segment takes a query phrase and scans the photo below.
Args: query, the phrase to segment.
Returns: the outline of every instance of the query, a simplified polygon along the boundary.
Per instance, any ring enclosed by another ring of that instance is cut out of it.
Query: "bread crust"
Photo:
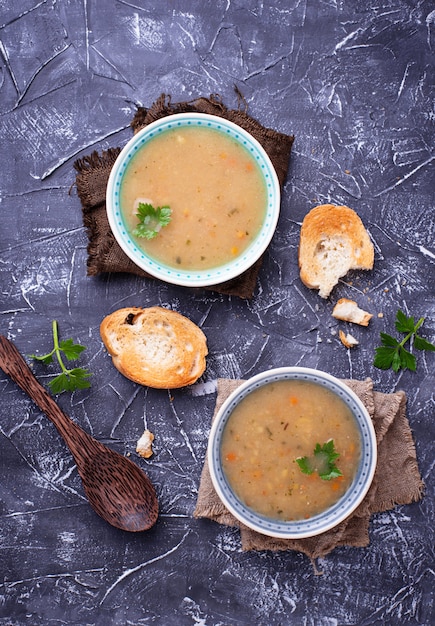
[[[374,248],[369,236],[360,218],[354,210],[348,207],[329,204],[314,207],[304,218],[301,229],[298,256],[301,281],[308,287],[319,290],[320,297],[327,298],[338,281],[343,276],[351,269],[361,269],[368,270],[373,268],[374,260]]]
[[[104,318],[100,326],[100,334],[104,344],[112,358],[113,364],[124,376],[139,384],[155,388],[180,388],[194,383],[205,371],[208,351],[206,337],[200,328],[189,319],[177,312],[161,307],[140,308],[135,306],[117,310]]]
[[[152,445],[155,437],[153,433],[146,428],[143,433],[137,442],[136,451],[141,457],[146,458],[150,458],[153,454],[153,450]]]
[[[352,348],[358,345],[359,345],[359,341],[349,333],[345,334],[343,330],[339,329],[339,337],[342,344],[347,348]]]
[[[373,315],[359,308],[357,302],[346,298],[340,298],[337,302],[333,309],[332,316],[340,320],[361,325],[367,327]]]

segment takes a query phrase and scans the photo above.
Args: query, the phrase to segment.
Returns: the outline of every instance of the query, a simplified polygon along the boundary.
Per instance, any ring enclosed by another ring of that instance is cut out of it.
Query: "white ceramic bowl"
[[[375,433],[371,418],[362,402],[350,388],[334,377],[321,371],[299,367],[284,367],[263,372],[246,381],[229,396],[217,413],[210,432],[208,448],[208,461],[212,482],[219,497],[228,510],[241,522],[248,527],[262,534],[283,539],[299,539],[318,535],[336,526],[351,514],[363,500],[372,482],[377,462],[377,449]],[[345,402],[357,421],[361,438],[361,457],[355,477],[350,487],[334,505],[323,512],[308,519],[293,521],[278,521],[264,516],[247,507],[235,494],[229,484],[222,468],[221,457],[221,443],[224,430],[232,411],[246,396],[263,385],[280,380],[296,380],[316,383],[336,394]]]
[[[280,187],[276,172],[267,154],[258,141],[238,125],[217,116],[197,113],[182,113],[168,116],[151,123],[136,134],[125,146],[117,158],[111,171],[106,192],[106,203],[108,220],[114,236],[121,248],[134,263],[151,275],[164,281],[182,286],[197,287],[219,284],[238,276],[254,264],[266,249],[275,231],[280,209]],[[248,248],[239,256],[227,264],[215,268],[198,271],[188,270],[184,271],[179,268],[166,265],[157,261],[142,251],[136,244],[125,225],[120,208],[119,191],[125,171],[132,158],[142,146],[154,137],[163,133],[184,126],[194,127],[198,126],[211,128],[228,136],[240,143],[256,160],[263,174],[267,193],[267,204],[265,218],[260,232]]]

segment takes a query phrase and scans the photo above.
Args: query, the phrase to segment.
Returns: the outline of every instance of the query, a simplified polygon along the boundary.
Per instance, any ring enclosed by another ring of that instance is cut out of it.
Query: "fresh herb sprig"
[[[415,324],[414,317],[407,317],[400,309],[396,315],[395,327],[398,332],[405,333],[405,337],[400,341],[388,334],[383,332],[380,333],[381,341],[381,345],[375,349],[375,353],[374,364],[377,368],[385,370],[392,368],[396,373],[401,369],[408,369],[415,372],[417,363],[415,355],[405,348],[408,341],[415,349],[425,351],[435,351],[435,345],[418,335],[417,332],[424,322],[423,316]]]
[[[62,355],[69,361],[75,361],[86,348],[70,339],[59,341],[57,321],[53,320],[52,325],[53,341],[54,347],[50,352],[44,355],[40,356],[34,354],[30,357],[45,364],[51,364],[55,356],[61,368],[62,372],[48,383],[50,388],[53,393],[58,394],[64,391],[74,391],[78,389],[90,388],[90,384],[89,379],[91,374],[86,368],[77,367],[70,369],[66,367],[63,361]]]
[[[156,237],[161,228],[170,224],[172,212],[168,206],[156,207],[148,203],[139,203],[136,215],[139,219],[139,223],[133,231],[133,235],[150,240],[149,239]]]
[[[306,474],[310,475],[317,471],[320,478],[324,480],[330,480],[342,476],[342,472],[337,466],[335,462],[340,456],[335,450],[334,441],[331,439],[322,445],[317,443],[311,456],[297,457],[296,461],[301,471]]]

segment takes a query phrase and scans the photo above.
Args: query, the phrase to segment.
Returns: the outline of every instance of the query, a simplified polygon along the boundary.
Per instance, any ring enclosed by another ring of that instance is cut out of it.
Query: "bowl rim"
[[[212,483],[220,500],[232,515],[244,525],[264,535],[284,539],[298,539],[316,536],[335,527],[351,515],[362,502],[372,483],[377,464],[377,446],[375,429],[369,413],[361,400],[352,389],[339,379],[326,372],[312,368],[295,366],[285,366],[266,370],[246,380],[229,395],[216,412],[210,431],[207,450],[207,462]],[[277,521],[257,513],[243,504],[230,487],[220,466],[220,442],[222,433],[229,416],[236,405],[252,391],[272,380],[296,379],[317,382],[331,391],[337,390],[338,395],[350,406],[357,411],[362,444],[362,457],[353,483],[338,501],[327,510],[306,520],[298,520],[287,522]]]
[[[110,228],[117,242],[126,255],[139,267],[150,275],[171,284],[192,287],[205,287],[219,284],[237,277],[250,268],[266,250],[275,232],[280,213],[281,197],[281,189],[276,171],[269,156],[259,141],[247,131],[232,121],[211,114],[192,112],[170,114],[152,122],[137,132],[125,145],[117,157],[110,172],[106,191],[106,211]],[[178,126],[193,124],[215,129],[243,143],[243,147],[255,157],[260,166],[265,178],[267,190],[267,206],[265,219],[258,235],[242,254],[224,265],[204,270],[182,270],[164,264],[145,254],[137,245],[126,229],[119,208],[118,191],[123,173],[126,167],[140,146],[160,133]]]

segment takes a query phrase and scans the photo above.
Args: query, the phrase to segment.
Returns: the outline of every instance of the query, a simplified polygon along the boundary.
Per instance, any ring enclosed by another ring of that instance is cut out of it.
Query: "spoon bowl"
[[[106,522],[119,529],[134,532],[147,530],[155,524],[158,516],[158,502],[155,490],[150,480],[135,463],[104,445],[85,432],[64,413],[47,391],[36,379],[26,362],[14,344],[5,337],[0,334],[0,368],[29,396],[54,424],[73,455],[87,497],[92,507]]]

